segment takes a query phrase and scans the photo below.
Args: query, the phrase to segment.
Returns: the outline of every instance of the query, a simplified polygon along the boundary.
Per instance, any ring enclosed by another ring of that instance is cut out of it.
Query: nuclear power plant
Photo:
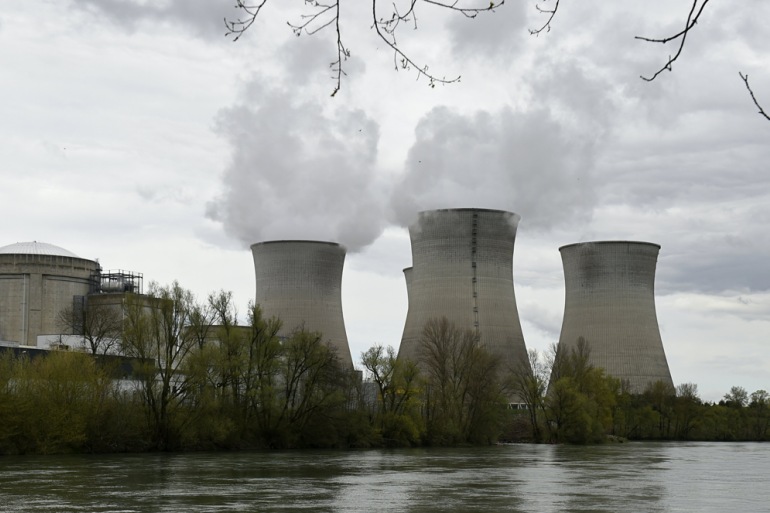
[[[423,327],[428,320],[445,316],[459,327],[478,330],[482,344],[501,358],[504,370],[529,360],[520,324],[514,292],[512,266],[515,239],[519,216],[510,212],[495,210],[466,208],[419,212],[417,221],[409,227],[412,251],[412,267],[404,270],[407,283],[409,307],[398,357],[419,361],[419,346]]]
[[[655,270],[660,246],[652,243],[625,241],[602,241],[567,245],[560,248],[563,263],[566,291],[564,317],[557,354],[566,354],[582,336],[590,347],[590,362],[597,367],[603,367],[608,375],[628,381],[632,393],[641,393],[650,382],[661,380],[668,384],[673,385],[657,322],[654,293]]]
[[[476,330],[483,345],[499,357],[504,372],[529,363],[514,292],[512,264],[519,216],[508,211],[463,208],[423,211],[409,228],[413,265],[403,270],[407,288],[408,308],[398,357],[419,362],[422,331],[428,320],[445,317],[460,328]],[[673,385],[658,326],[655,307],[654,284],[659,245],[645,242],[606,241],[572,244],[561,247],[566,293],[563,322],[557,353],[566,356],[581,338],[589,344],[591,364],[604,368],[607,374],[627,381],[633,393],[642,393],[649,383],[660,380]],[[142,293],[143,275],[126,271],[103,271],[98,261],[86,259],[60,247],[40,242],[26,242],[0,247],[0,347],[50,347],[54,338],[84,336],[77,326],[63,327],[59,315],[63,310],[82,311],[90,304],[121,308],[126,293]],[[256,300],[266,317],[275,316],[283,321],[280,337],[287,338],[297,329],[320,332],[345,366],[354,367],[344,323],[341,292],[346,250],[337,243],[304,240],[264,241],[251,245],[256,279]]]
[[[34,241],[13,244],[0,248],[0,340],[24,346],[38,347],[51,337],[62,333],[62,327],[56,322],[60,312],[66,308],[82,309],[89,300],[97,300],[103,304],[120,304],[120,299],[113,295],[128,292],[142,293],[142,274],[123,271],[104,272],[96,260],[84,259],[63,248],[50,244]]]
[[[266,317],[276,316],[284,322],[280,335],[287,338],[296,329],[302,327],[310,331],[319,331],[335,350],[342,363],[352,368],[353,364],[346,334],[341,301],[341,283],[346,250],[337,243],[313,241],[270,241],[253,244],[251,248],[254,260],[256,280],[256,303],[260,305]]]

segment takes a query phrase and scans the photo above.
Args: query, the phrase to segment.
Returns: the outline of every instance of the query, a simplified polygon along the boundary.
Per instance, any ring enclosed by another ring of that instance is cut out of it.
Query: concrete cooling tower
[[[558,351],[561,355],[573,347],[580,336],[590,344],[590,360],[595,366],[604,368],[607,374],[629,381],[632,393],[641,393],[649,382],[660,380],[673,385],[656,318],[654,287],[656,264],[660,246],[652,243],[624,241],[604,241],[567,245],[560,248],[564,269],[566,294],[564,316]]]
[[[527,353],[518,315],[513,284],[512,264],[515,238],[519,216],[510,212],[481,209],[451,209],[420,212],[417,220],[409,229],[412,248],[413,267],[405,270],[409,304],[406,323],[399,351],[399,358],[409,358],[418,362],[420,340],[423,327],[428,320],[445,316],[459,327],[477,329],[480,333],[482,343],[502,359],[504,367],[514,366],[527,361]]]
[[[341,281],[346,250],[337,243],[312,241],[270,241],[251,245],[255,265],[256,283],[256,303],[261,306],[266,317],[276,316],[284,322],[280,336],[290,336],[293,330],[301,326],[308,330],[322,332],[324,341],[329,342],[344,365],[353,368],[352,360],[345,329],[341,300]]]

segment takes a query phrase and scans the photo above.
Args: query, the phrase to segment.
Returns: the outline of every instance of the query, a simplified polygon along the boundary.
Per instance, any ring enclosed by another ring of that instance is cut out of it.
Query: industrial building
[[[404,270],[408,292],[408,312],[398,357],[419,361],[419,347],[423,327],[428,320],[444,316],[461,328],[477,329],[482,344],[501,358],[504,370],[528,363],[526,348],[518,314],[514,291],[512,265],[515,239],[519,216],[511,212],[484,209],[462,208],[419,212],[416,222],[409,227],[412,251],[412,267]]]
[[[125,292],[142,293],[142,274],[123,271],[112,271],[104,272],[97,261],[82,258],[63,248],[50,244],[34,241],[13,244],[0,248],[0,340],[21,346],[38,347],[48,347],[54,339],[61,340],[59,335],[79,335],[75,333],[65,333],[58,322],[59,313],[66,308],[84,309],[90,301],[120,307]]]
[[[628,381],[632,393],[642,393],[648,383],[660,380],[673,385],[662,342],[656,315],[654,292],[655,272],[660,246],[652,243],[627,241],[602,241],[567,245],[560,248],[564,270],[566,296],[563,322],[558,349],[558,355],[566,354],[582,336],[590,347],[590,362],[597,367],[603,367],[608,375]]]
[[[276,316],[284,322],[279,336],[288,337],[298,328],[321,332],[324,340],[334,348],[342,363],[352,369],[353,364],[346,334],[341,301],[341,283],[346,250],[338,244],[331,242],[296,240],[262,242],[251,245],[255,268],[256,282],[256,303],[260,305],[266,317]]]

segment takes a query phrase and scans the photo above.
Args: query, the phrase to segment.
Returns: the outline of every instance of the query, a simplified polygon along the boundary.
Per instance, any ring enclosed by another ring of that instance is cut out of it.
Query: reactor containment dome
[[[515,239],[519,216],[511,212],[484,209],[465,208],[424,211],[419,213],[416,222],[409,227],[412,251],[412,267],[404,270],[408,291],[408,311],[398,357],[419,362],[422,329],[429,319],[445,317],[459,327],[475,329],[479,332],[481,343],[501,359],[504,371],[529,361],[518,314],[514,291],[512,267]]]
[[[560,248],[564,269],[566,298],[563,322],[557,354],[563,355],[570,351],[581,337],[587,342],[590,349],[590,362],[597,367],[603,367],[608,375],[628,381],[632,393],[641,393],[649,383],[661,380],[667,384],[673,385],[659,330],[655,309],[654,284],[659,245],[645,242],[621,241],[602,241],[567,245]]]
[[[307,330],[321,332],[324,340],[334,348],[342,364],[352,369],[353,364],[346,334],[341,301],[341,283],[346,250],[337,243],[314,241],[293,240],[289,241],[270,241],[253,244],[251,248],[254,260],[256,280],[256,303],[262,307],[264,317],[278,317],[284,322],[279,336],[288,337],[296,329],[302,327]]]
[[[0,248],[0,340],[15,342],[25,346],[36,346],[38,336],[61,333],[56,319],[62,310],[73,305],[73,298],[85,296],[91,291],[92,277],[99,269],[99,264],[95,261],[81,258],[67,250],[51,244],[34,241],[12,244]]]

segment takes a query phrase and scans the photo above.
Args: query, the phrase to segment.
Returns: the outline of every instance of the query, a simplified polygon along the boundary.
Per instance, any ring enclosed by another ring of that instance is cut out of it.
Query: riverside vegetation
[[[190,292],[175,283],[164,288],[153,283],[147,296],[127,296],[119,330],[120,351],[135,363],[130,381],[121,379],[118,365],[99,357],[99,344],[89,343],[89,351],[52,351],[47,356],[32,359],[7,352],[0,357],[0,454],[317,447],[365,447],[431,445],[489,444],[497,441],[589,443],[628,439],[731,440],[767,440],[770,423],[770,395],[762,389],[751,394],[736,386],[717,405],[700,400],[696,384],[682,384],[674,388],[661,382],[650,384],[643,394],[630,394],[627,385],[589,364],[590,345],[581,339],[570,354],[557,354],[555,347],[544,355],[530,349],[528,364],[508,370],[483,347],[483,334],[457,327],[445,318],[430,320],[423,329],[420,364],[398,360],[392,347],[374,346],[361,355],[366,381],[357,373],[342,367],[321,334],[298,327],[290,337],[278,337],[282,322],[275,318],[266,319],[258,305],[248,305],[246,326],[239,325],[231,293],[220,292],[199,303]],[[508,397],[518,397],[527,409],[508,409]]]

